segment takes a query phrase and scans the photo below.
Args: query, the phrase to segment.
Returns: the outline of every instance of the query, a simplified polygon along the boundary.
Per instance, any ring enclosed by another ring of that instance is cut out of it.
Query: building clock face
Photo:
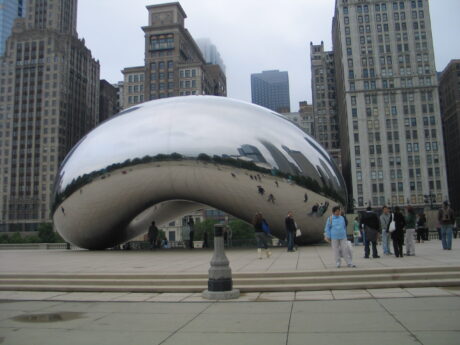
[[[171,22],[171,20],[172,16],[170,12],[164,12],[162,13],[161,13],[154,15],[154,23],[160,22],[161,23],[166,23]]]

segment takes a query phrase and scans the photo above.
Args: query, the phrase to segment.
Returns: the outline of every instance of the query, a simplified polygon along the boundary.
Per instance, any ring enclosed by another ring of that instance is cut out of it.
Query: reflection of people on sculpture
[[[279,187],[278,181],[275,181],[276,188],[277,187]]]
[[[328,200],[327,202],[326,200],[324,204],[320,204],[320,206],[319,206],[317,214],[319,216],[321,216],[327,211],[329,204]]]
[[[192,216],[190,216],[187,224],[188,224],[190,230],[189,233],[189,238],[190,236],[189,243],[189,247],[190,249],[194,249],[194,243],[193,245],[194,237],[194,221]]]
[[[159,231],[155,224],[155,221],[152,221],[148,231],[148,239],[150,244],[150,248],[152,249],[156,248],[157,244],[157,240]]]
[[[275,201],[275,196],[274,198],[273,194],[269,194],[269,196],[267,200],[268,202],[272,202],[274,205]]]
[[[307,202],[308,200],[308,196],[306,192],[304,195],[304,202]]]
[[[263,187],[259,185],[257,186],[259,194],[264,195],[265,191]]]
[[[268,249],[268,233],[270,232],[268,224],[265,220],[260,212],[255,214],[252,224],[253,223],[257,245],[258,258],[262,260],[262,249],[263,249],[268,259],[272,253]]]
[[[190,228],[188,224],[185,224],[182,228],[181,235],[184,247],[184,248],[188,248],[190,245],[189,246],[190,236]]]
[[[313,206],[311,211],[309,215],[312,215],[317,213],[319,208],[319,204],[317,203],[316,202]]]
[[[203,234],[203,243],[202,247],[204,248],[208,248],[209,247],[208,240],[208,234],[206,230],[205,230]]]

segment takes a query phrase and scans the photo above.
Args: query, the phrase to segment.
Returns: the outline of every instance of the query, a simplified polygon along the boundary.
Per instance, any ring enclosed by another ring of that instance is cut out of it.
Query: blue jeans
[[[390,243],[390,233],[385,231],[382,231],[382,236],[381,234],[382,241],[382,245],[383,253],[386,254],[391,254],[391,250],[389,245]]]
[[[295,232],[288,231],[287,234],[288,250],[288,251],[292,251],[294,246],[294,240]]]
[[[447,224],[445,225],[441,225],[441,233],[442,245],[443,249],[447,249],[450,250],[452,246],[452,239],[453,231],[453,227],[451,224]]]

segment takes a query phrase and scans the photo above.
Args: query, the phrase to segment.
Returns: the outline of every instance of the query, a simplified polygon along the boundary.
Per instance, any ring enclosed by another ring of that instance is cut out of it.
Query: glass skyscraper
[[[269,71],[264,71],[260,73],[251,74],[251,87],[252,103],[266,107],[280,113],[286,113],[290,112],[289,80],[287,71],[281,72],[278,70],[271,70]]]
[[[7,38],[10,36],[13,25],[16,18],[20,17],[24,17],[25,1],[27,0],[0,0],[0,56],[4,54],[5,46]]]

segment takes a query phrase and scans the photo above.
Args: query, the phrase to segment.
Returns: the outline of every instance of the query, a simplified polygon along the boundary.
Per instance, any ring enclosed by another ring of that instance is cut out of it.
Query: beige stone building
[[[439,205],[448,195],[440,108],[428,0],[377,1],[367,0],[336,0],[333,28],[333,43],[337,84],[337,101],[344,176],[357,209],[362,209],[368,206],[379,207],[385,204],[404,206],[410,204],[421,208],[427,206],[425,195],[434,195],[434,204]]]
[[[98,122],[99,90],[99,63],[93,59],[83,40],[78,39],[76,28],[77,8],[77,0],[63,0],[59,1],[29,1],[25,18],[16,20],[12,34],[7,41],[5,54],[0,60],[0,178],[2,182],[0,193],[0,231],[24,231],[35,230],[39,223],[50,222],[50,206],[52,202],[53,185],[59,165],[71,148]]]
[[[207,63],[194,39],[184,25],[186,14],[178,2],[147,6],[148,14],[148,25],[142,28],[145,34],[145,65],[125,68],[122,72],[124,76],[124,108],[149,100],[159,99],[168,97],[192,95],[211,95],[226,96],[226,82],[225,73],[219,65]]]

